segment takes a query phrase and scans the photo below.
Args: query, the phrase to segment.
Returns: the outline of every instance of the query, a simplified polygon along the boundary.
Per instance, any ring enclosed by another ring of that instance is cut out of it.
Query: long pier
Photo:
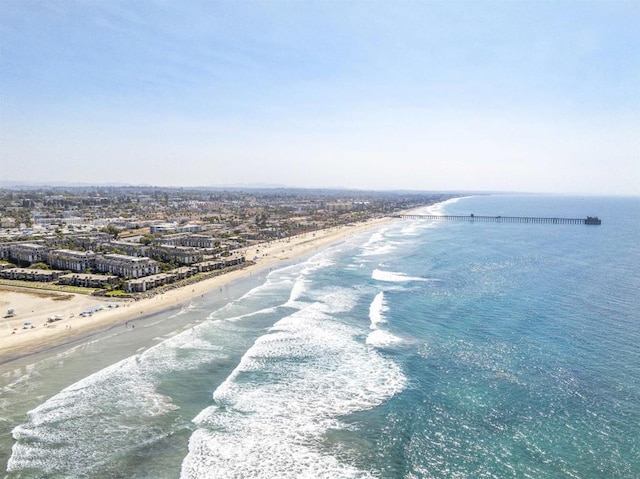
[[[598,217],[576,218],[527,217],[513,216],[478,216],[473,214],[469,215],[432,215],[410,214],[399,215],[400,218],[405,219],[445,220],[454,221],[483,222],[516,223],[553,224],[597,225],[601,225],[601,221]]]

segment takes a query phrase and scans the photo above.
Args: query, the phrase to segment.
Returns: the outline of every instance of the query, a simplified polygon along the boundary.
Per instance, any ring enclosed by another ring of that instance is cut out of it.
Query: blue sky
[[[44,2],[0,0],[0,180],[18,180],[171,185],[279,184],[289,186],[437,190],[491,190],[640,195],[640,2],[604,2],[364,1],[360,2],[242,1],[66,1]]]

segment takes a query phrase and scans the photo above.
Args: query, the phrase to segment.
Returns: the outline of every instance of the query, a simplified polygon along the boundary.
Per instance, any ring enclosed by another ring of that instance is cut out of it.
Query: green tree
[[[29,266],[29,269],[35,269],[50,270],[51,268],[48,264],[41,262],[36,262],[38,263],[34,263]]]
[[[119,228],[113,225],[109,224],[109,225],[105,227],[102,231],[111,235],[115,239],[117,239],[121,231]]]

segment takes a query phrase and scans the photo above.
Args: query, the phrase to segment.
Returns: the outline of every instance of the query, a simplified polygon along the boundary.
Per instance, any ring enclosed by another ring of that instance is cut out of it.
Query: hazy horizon
[[[401,2],[160,2],[0,1],[0,179],[4,182],[122,184],[188,187],[264,184],[293,188],[335,188],[373,190],[523,192],[604,195],[640,195],[640,65],[636,59],[640,46],[640,2]]]
[[[175,185],[167,184],[103,183],[91,183],[75,182],[71,183],[55,182],[0,181],[0,189],[17,190],[37,190],[47,188],[61,189],[88,188],[139,188],[189,190],[204,190],[257,191],[284,190],[288,191],[307,190],[311,191],[344,192],[404,194],[448,194],[468,196],[497,195],[549,196],[606,197],[636,197],[640,195],[635,193],[626,194],[620,193],[603,194],[599,193],[577,193],[522,191],[494,190],[472,190],[438,189],[425,190],[411,189],[379,189],[354,188],[339,186],[297,186],[253,183],[249,184]]]

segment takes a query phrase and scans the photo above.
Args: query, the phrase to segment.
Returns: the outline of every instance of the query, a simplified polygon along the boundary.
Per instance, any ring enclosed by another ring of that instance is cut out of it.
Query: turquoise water
[[[246,288],[246,293],[222,307],[206,296],[189,311],[200,322],[144,351],[91,374],[59,392],[30,400],[34,407],[12,427],[13,444],[6,477],[359,478],[640,478],[640,320],[640,199],[537,196],[488,196],[459,199],[427,210],[451,214],[602,217],[602,226],[461,223],[406,220],[351,238],[299,263],[269,273],[263,281]],[[4,385],[0,399],[10,397],[20,378]]]

